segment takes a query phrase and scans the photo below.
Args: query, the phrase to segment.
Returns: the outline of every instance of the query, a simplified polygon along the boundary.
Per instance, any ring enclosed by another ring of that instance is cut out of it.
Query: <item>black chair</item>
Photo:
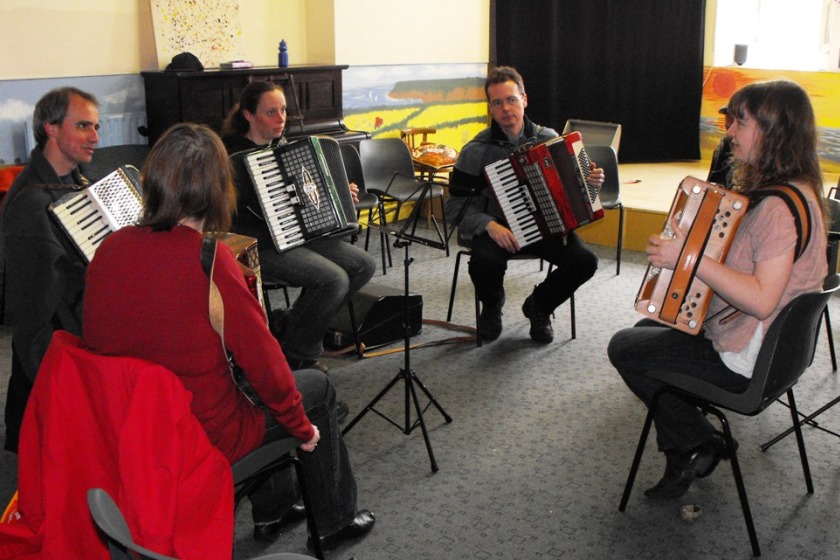
[[[595,121],[579,119],[568,119],[565,124],[562,134],[565,135],[573,131],[580,132],[584,145],[588,148],[589,145],[610,145],[617,155],[619,152],[622,128],[620,124],[615,123]]]
[[[98,181],[123,165],[131,165],[141,170],[151,147],[144,144],[135,144],[133,145],[119,145],[97,148],[94,152],[91,162],[80,164],[79,168],[83,175],[93,183]]]
[[[111,560],[130,560],[138,556],[143,559],[156,560],[177,560],[177,559],[154,552],[136,543],[121,511],[109,494],[103,488],[90,488],[87,493],[87,502],[90,513],[96,524],[105,535],[108,542]],[[311,557],[293,553],[281,553],[261,556],[252,560],[302,560],[311,559]]]
[[[669,384],[655,394],[647,415],[619,507],[620,512],[625,510],[646,443],[658,402],[664,393],[671,393],[690,400],[705,412],[715,415],[720,421],[728,447],[731,451],[731,464],[754,556],[760,556],[760,549],[729,424],[721,408],[747,416],[755,416],[764,410],[779,397],[786,393],[790,409],[808,494],[813,494],[813,486],[794,396],[793,387],[813,360],[817,336],[823,311],[829,299],[840,287],[840,275],[834,273],[825,280],[823,291],[800,295],[785,306],[773,323],[764,338],[750,382],[744,392],[736,393],[691,376],[676,376],[672,373],[659,375],[655,371],[649,375]]]
[[[237,461],[232,466],[234,486],[234,508],[238,507],[239,503],[253,490],[258,487],[271,475],[281,469],[294,467],[297,476],[298,484],[307,516],[307,526],[316,557],[323,560],[324,557],[315,520],[305,473],[301,464],[295,453],[301,442],[294,437],[287,437],[259,447]]]
[[[441,185],[415,176],[413,161],[408,146],[398,138],[361,140],[359,149],[365,183],[368,191],[377,194],[384,203],[392,202],[396,204],[395,220],[399,219],[401,206],[407,202],[417,202],[423,191],[424,186],[429,185],[430,189],[427,196],[427,203],[439,198],[443,207],[444,190]],[[442,235],[438,227],[438,220],[432,215],[432,222],[448,256],[449,254],[446,218],[445,212],[441,221],[443,229]],[[387,225],[386,213],[380,213],[381,225]],[[418,211],[414,216],[420,216]]]
[[[611,146],[605,145],[594,145],[586,144],[585,149],[590,159],[605,171],[605,180],[599,192],[599,199],[603,208],[607,210],[617,209],[619,213],[619,219],[616,249],[616,275],[620,274],[620,270],[623,241],[625,211],[620,196],[620,185],[617,154]]]
[[[461,257],[464,256],[471,256],[471,240],[465,237],[460,235],[460,229],[457,238],[458,245],[462,247],[456,254],[456,258],[451,287],[447,315],[447,322],[451,321],[459,274]],[[573,293],[569,300],[570,308],[571,338],[575,340],[576,336],[575,305]],[[523,253],[518,253],[511,258],[511,260],[540,260],[540,271],[543,270],[544,262],[538,257],[534,255]],[[476,329],[478,326],[480,311],[480,302],[477,294],[474,290],[475,319]],[[482,342],[481,337],[477,333],[476,338],[477,346],[482,347]],[[548,272],[551,273],[551,265]]]
[[[840,199],[838,199],[838,189],[835,187],[830,190],[829,196],[826,201],[827,252],[828,270],[829,274],[833,274],[837,272],[838,264],[838,252],[840,252]],[[824,314],[827,335],[833,371],[837,371],[837,362],[828,306],[827,305]]]
[[[360,219],[363,211],[367,210],[368,222],[365,240],[365,250],[368,251],[371,229],[370,224],[374,222],[374,210],[378,211],[375,219],[384,214],[384,206],[378,195],[368,191],[365,182],[359,153],[354,145],[347,143],[341,143],[340,148],[348,180],[358,186],[359,190],[358,197],[360,201],[356,204],[357,214],[357,219]],[[390,248],[386,242],[386,233],[380,230],[380,241],[382,256],[383,275],[386,273],[386,252],[390,261]]]

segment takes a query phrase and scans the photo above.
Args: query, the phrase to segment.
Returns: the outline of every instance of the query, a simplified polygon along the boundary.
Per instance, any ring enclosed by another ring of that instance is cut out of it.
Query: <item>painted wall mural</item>
[[[701,114],[701,154],[703,160],[710,160],[713,152],[723,134],[723,116],[718,113],[718,109],[727,103],[732,94],[742,87],[753,82],[777,79],[789,79],[799,84],[808,92],[815,110],[820,137],[819,150],[823,171],[829,173],[840,173],[840,105],[837,100],[840,93],[840,73],[820,72],[806,72],[746,69],[733,67],[717,68],[706,67]]]
[[[437,132],[428,141],[446,145],[458,150],[488,124],[488,118],[483,84],[487,66],[480,64],[451,64],[447,65],[366,66],[351,67],[343,72],[343,97],[345,122],[350,129],[370,131],[373,137],[398,137],[401,129],[416,127],[433,127]]]

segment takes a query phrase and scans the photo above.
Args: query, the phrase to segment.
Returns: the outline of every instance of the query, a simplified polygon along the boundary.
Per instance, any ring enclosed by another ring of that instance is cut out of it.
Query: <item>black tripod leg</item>
[[[354,417],[342,431],[342,435],[346,435],[354,426],[368,411],[372,410],[381,398],[403,377],[403,373],[400,372],[380,391],[368,405]]]
[[[424,440],[430,460],[432,472],[437,472],[439,469],[434,454],[424,419],[422,409],[420,405],[414,385],[413,380],[415,377],[411,371],[406,375],[407,391],[411,394],[417,414]]]
[[[413,380],[420,388],[429,400],[431,404],[435,406],[440,413],[444,418],[447,423],[451,423],[452,419],[442,407],[427,388],[417,376],[413,371],[410,374]]]

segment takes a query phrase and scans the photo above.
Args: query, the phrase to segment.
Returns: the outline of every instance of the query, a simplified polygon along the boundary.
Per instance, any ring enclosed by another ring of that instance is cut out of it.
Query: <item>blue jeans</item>
[[[554,265],[554,269],[534,291],[534,299],[538,311],[549,314],[573,295],[578,288],[595,274],[598,264],[598,258],[573,231],[564,238],[557,237],[540,241],[522,249],[521,253],[529,254],[545,260]],[[484,305],[492,305],[501,301],[505,294],[503,283],[508,261],[514,256],[494,242],[487,233],[473,237],[469,265],[469,272],[479,299]]]
[[[298,451],[298,456],[303,466],[312,503],[314,516],[321,536],[333,534],[353,521],[356,513],[357,490],[346,447],[337,422],[335,411],[336,393],[327,376],[317,370],[299,370],[293,372],[298,389],[303,397],[303,404],[307,415],[320,432],[320,441],[313,452]],[[268,524],[279,520],[297,500],[299,494],[295,482],[294,469],[288,468],[277,472],[250,495],[253,519],[256,524]],[[270,415],[266,414],[266,431],[263,444],[290,436]]]
[[[627,385],[648,407],[656,391],[665,384],[646,375],[649,371],[670,372],[697,377],[721,387],[736,391],[745,389],[749,379],[728,369],[723,363],[718,353],[702,332],[696,336],[681,332],[648,319],[642,319],[634,327],[619,331],[611,339],[608,348],[609,359]],[[665,394],[660,399],[654,419],[660,451],[688,452],[702,443],[712,434],[714,428],[698,408],[673,394]]]
[[[302,246],[280,253],[273,250],[264,251],[260,255],[260,264],[264,278],[279,280],[289,285],[302,288],[302,292],[294,303],[289,315],[289,320],[280,340],[284,353],[289,360],[298,361],[316,360],[323,352],[323,337],[338,309],[349,301],[352,296],[372,278],[376,268],[376,262],[372,256],[362,249],[337,238],[323,238],[311,241]]]

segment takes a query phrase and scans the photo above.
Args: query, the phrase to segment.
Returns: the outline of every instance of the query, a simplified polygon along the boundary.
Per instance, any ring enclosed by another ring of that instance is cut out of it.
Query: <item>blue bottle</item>
[[[279,63],[279,67],[283,68],[288,67],[288,55],[287,44],[284,39],[280,41],[278,59]]]

